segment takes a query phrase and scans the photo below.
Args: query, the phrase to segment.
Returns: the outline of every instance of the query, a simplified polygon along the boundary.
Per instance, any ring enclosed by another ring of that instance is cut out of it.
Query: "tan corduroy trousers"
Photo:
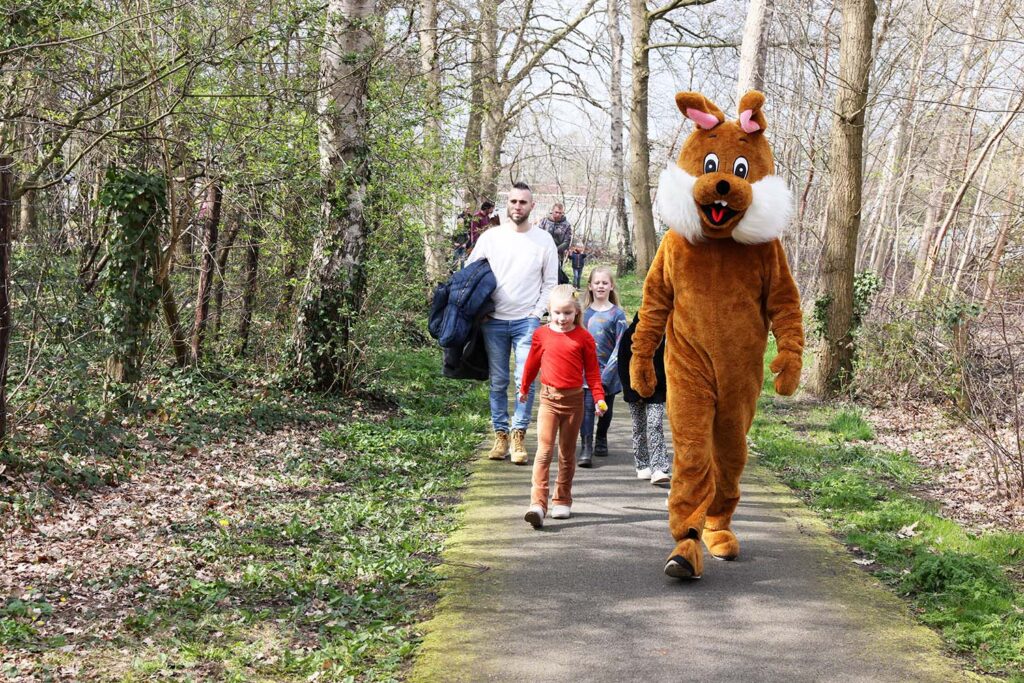
[[[576,465],[576,447],[583,416],[583,403],[584,391],[582,387],[573,389],[558,389],[542,384],[540,391],[540,405],[538,410],[537,427],[538,445],[533,467],[532,478],[531,504],[538,505],[547,511],[548,505],[550,467],[554,448],[557,442],[559,454],[555,490],[551,504],[571,506],[572,502],[571,488]]]

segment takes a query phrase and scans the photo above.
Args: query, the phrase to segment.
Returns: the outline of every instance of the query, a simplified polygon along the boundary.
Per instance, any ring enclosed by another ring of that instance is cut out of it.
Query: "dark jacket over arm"
[[[664,403],[666,399],[667,384],[664,363],[665,340],[663,336],[655,352],[653,359],[657,381],[657,386],[652,396],[646,399],[640,396],[631,386],[629,369],[632,356],[632,338],[639,320],[640,315],[636,314],[632,323],[624,333],[619,343],[618,352],[618,370],[623,389],[623,399],[629,403],[644,401],[651,403]]]

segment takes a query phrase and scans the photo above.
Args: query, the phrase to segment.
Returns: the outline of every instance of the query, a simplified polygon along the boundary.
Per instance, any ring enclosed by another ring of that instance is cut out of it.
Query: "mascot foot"
[[[680,542],[670,556],[664,568],[665,574],[673,578],[684,579],[700,579],[703,567],[702,556],[702,551],[699,540],[687,538]]]
[[[736,537],[729,529],[719,530],[711,530],[705,529],[703,533],[703,540],[711,555],[717,559],[731,561],[736,559],[739,554],[739,543]]]

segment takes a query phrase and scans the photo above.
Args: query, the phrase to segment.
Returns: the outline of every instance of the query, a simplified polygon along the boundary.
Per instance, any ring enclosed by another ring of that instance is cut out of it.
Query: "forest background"
[[[189,453],[244,422],[271,433],[289,420],[297,401],[311,412],[389,401],[399,351],[427,347],[425,313],[432,285],[448,276],[456,214],[521,179],[535,187],[541,213],[563,201],[581,241],[642,279],[663,230],[653,208],[658,175],[690,130],[672,102],[676,90],[699,90],[731,116],[744,90],[763,89],[777,168],[795,194],[794,217],[783,241],[803,296],[814,368],[805,377],[817,394],[916,413],[890,413],[907,422],[934,416],[959,435],[972,473],[969,502],[985,526],[1021,528],[1024,490],[1021,354],[1024,341],[1024,59],[1023,16],[1016,2],[968,0],[719,0],[445,1],[102,2],[95,0],[28,0],[4,3],[0,36],[0,418],[0,525],[6,529],[38,523],[52,508],[133,477],[151,449]]]

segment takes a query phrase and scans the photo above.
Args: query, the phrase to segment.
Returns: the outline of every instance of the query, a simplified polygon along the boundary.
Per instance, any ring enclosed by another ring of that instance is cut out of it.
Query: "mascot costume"
[[[763,380],[763,359],[770,330],[777,340],[778,353],[770,366],[778,394],[792,395],[800,380],[804,341],[799,294],[779,238],[792,213],[792,196],[781,177],[774,175],[774,157],[765,135],[764,94],[751,90],[740,99],[738,121],[726,121],[723,112],[699,93],[683,92],[676,95],[677,108],[697,126],[684,143],[677,162],[662,173],[657,202],[662,220],[669,226],[645,280],[639,324],[632,339],[631,383],[642,396],[650,396],[657,384],[652,358],[664,334],[669,416],[675,452],[669,506],[669,525],[676,544],[663,571],[679,579],[699,579],[703,570],[703,542],[712,556],[726,561],[738,558],[740,545],[730,526],[740,496],[739,481],[747,459],[746,435],[752,423]]]

